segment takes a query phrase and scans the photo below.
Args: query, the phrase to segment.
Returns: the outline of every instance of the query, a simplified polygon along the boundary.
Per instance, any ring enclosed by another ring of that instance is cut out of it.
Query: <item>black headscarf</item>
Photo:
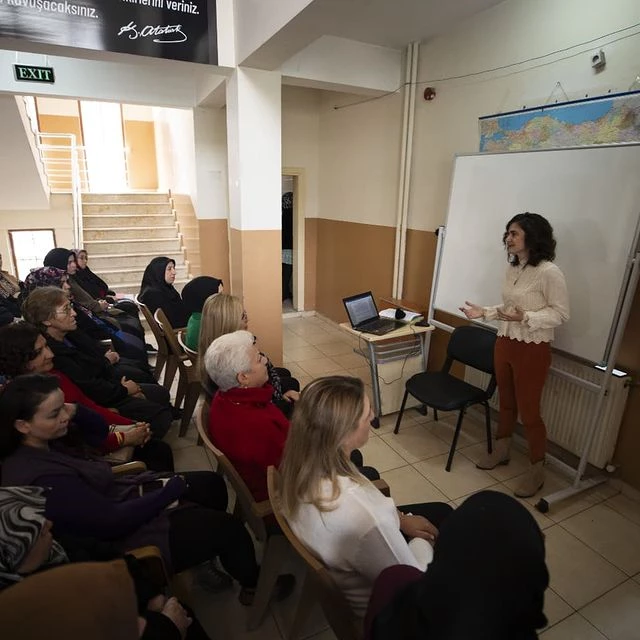
[[[162,308],[172,326],[177,328],[186,326],[190,315],[186,310],[180,294],[173,285],[166,282],[165,277],[166,266],[170,263],[176,264],[174,260],[164,256],[154,258],[147,266],[144,272],[140,292],[139,299],[144,305],[145,303],[153,314],[158,308]]]
[[[160,256],[152,259],[145,269],[142,280],[140,292],[142,297],[147,289],[152,288],[156,288],[160,289],[165,288],[170,289],[174,289],[173,285],[166,283],[165,276],[166,268],[169,263],[173,263],[175,266],[175,261],[167,257]]]
[[[208,276],[200,276],[193,279],[186,284],[182,291],[182,299],[186,310],[189,314],[202,311],[207,298],[219,292],[219,287],[223,284],[223,280]]]
[[[88,265],[83,268],[78,264],[77,270],[75,276],[76,281],[81,285],[83,289],[95,299],[104,299],[108,295],[114,295],[107,283],[90,269]],[[81,251],[87,252],[82,249],[74,250],[74,254],[77,258],[77,254]]]
[[[62,270],[66,272],[68,267],[69,255],[75,255],[71,250],[64,248],[54,248],[47,253],[44,259],[43,263],[45,267],[54,267]]]
[[[549,583],[543,536],[532,515],[514,498],[498,492],[484,491],[470,497],[448,517],[440,530],[434,551],[434,558],[423,577],[398,593],[390,604],[379,613],[373,624],[372,639],[415,640],[425,638],[433,640],[534,640],[537,636],[536,630],[546,625],[547,621],[543,611],[545,591]]]

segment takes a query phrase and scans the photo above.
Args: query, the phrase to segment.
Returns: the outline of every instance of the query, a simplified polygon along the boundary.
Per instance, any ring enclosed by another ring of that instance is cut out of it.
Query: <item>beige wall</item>
[[[154,124],[152,121],[130,120],[123,120],[124,139],[125,145],[128,149],[127,163],[129,188],[143,190],[156,190],[158,186],[158,180]]]
[[[394,227],[361,224],[334,220],[321,219],[317,220],[317,261],[316,310],[339,323],[347,320],[342,301],[343,297],[372,289],[374,297],[389,296],[392,288],[393,264],[394,240]]]
[[[324,92],[322,98],[320,117],[320,208],[318,217],[366,224],[394,226],[396,219],[402,112],[401,97],[397,95],[355,106],[335,109],[334,106],[343,106],[358,100],[362,100],[362,96]]]
[[[197,219],[200,245],[200,266],[202,275],[209,275],[223,280],[226,292],[230,291],[229,260],[228,221],[217,219]]]
[[[318,218],[306,218],[305,223],[305,289],[304,309],[309,310],[315,310],[317,307],[317,267],[318,245]]]
[[[53,194],[50,199],[50,208],[45,210],[32,210],[8,211],[0,210],[0,253],[3,257],[3,268],[15,274],[15,265],[11,264],[11,255],[9,235],[9,230],[53,229],[57,247],[73,247],[73,217],[71,197],[66,195],[59,195]]]
[[[306,217],[317,217],[319,208],[319,177],[320,109],[322,94],[319,90],[282,86],[282,167],[292,167],[304,169],[305,177],[305,199],[303,206]]]
[[[277,283],[278,292],[281,279],[281,266],[280,257],[281,235],[279,230],[258,230],[242,231],[231,228],[229,239],[230,244],[231,266],[230,288],[225,289],[243,299],[245,308],[248,314],[250,330],[257,336],[260,349],[269,355],[275,365],[282,364],[282,328],[280,296],[274,294],[273,283]]]

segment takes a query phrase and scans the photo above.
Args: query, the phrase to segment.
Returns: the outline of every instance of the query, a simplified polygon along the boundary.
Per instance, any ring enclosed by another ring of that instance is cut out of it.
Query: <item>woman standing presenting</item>
[[[467,301],[465,307],[460,307],[468,319],[499,320],[498,338],[495,345],[494,363],[500,399],[499,423],[493,452],[480,459],[476,466],[482,469],[492,469],[499,465],[508,463],[511,437],[519,413],[524,426],[529,447],[530,468],[514,491],[518,497],[530,497],[539,491],[544,482],[543,466],[546,449],[546,429],[540,414],[540,405],[543,388],[551,362],[551,343],[554,337],[554,328],[569,320],[569,304],[565,279],[561,270],[554,264],[556,243],[551,225],[542,215],[527,212],[514,216],[507,224],[503,238],[509,261],[502,289],[503,305],[482,307]]]

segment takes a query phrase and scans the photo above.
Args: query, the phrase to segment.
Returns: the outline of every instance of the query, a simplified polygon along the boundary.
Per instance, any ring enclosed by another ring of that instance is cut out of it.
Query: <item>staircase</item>
[[[184,243],[177,217],[170,194],[152,192],[148,193],[102,194],[82,194],[83,247],[88,251],[90,268],[99,275],[118,293],[138,294],[145,267],[155,256],[168,256],[176,261],[176,279],[174,285],[178,290],[193,276]]]

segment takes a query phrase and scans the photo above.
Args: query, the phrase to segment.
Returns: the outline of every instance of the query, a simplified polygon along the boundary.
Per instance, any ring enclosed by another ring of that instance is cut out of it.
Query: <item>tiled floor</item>
[[[640,504],[605,484],[586,492],[556,505],[545,516],[534,509],[535,497],[524,502],[544,531],[551,585],[546,594],[545,609],[550,624],[540,636],[545,640],[640,640]],[[378,468],[390,487],[397,504],[437,500],[459,505],[469,494],[488,488],[510,494],[527,461],[523,454],[515,452],[510,465],[486,472],[476,469],[474,462],[482,450],[483,428],[471,420],[465,422],[451,473],[444,472],[444,464],[453,432],[451,416],[441,416],[438,423],[410,409],[405,415],[399,435],[391,433],[396,416],[384,416],[380,430],[373,430],[363,452],[366,463]],[[284,361],[303,386],[315,377],[332,373],[360,376],[370,387],[369,371],[362,357],[353,353],[354,340],[335,325],[318,317],[297,317],[284,319]],[[215,597],[194,587],[193,605],[212,638],[281,640],[287,637],[288,626],[297,604],[297,593],[281,604],[273,605],[261,628],[250,633],[246,631],[246,610],[238,604],[235,593],[228,592]],[[178,470],[211,468],[212,462],[204,449],[196,446],[195,427],[181,440],[172,432],[168,438],[174,449]],[[318,608],[313,613],[300,638],[331,640],[335,638]],[[549,468],[544,492],[550,493],[570,483]],[[300,566],[292,559],[291,571],[300,574]]]

